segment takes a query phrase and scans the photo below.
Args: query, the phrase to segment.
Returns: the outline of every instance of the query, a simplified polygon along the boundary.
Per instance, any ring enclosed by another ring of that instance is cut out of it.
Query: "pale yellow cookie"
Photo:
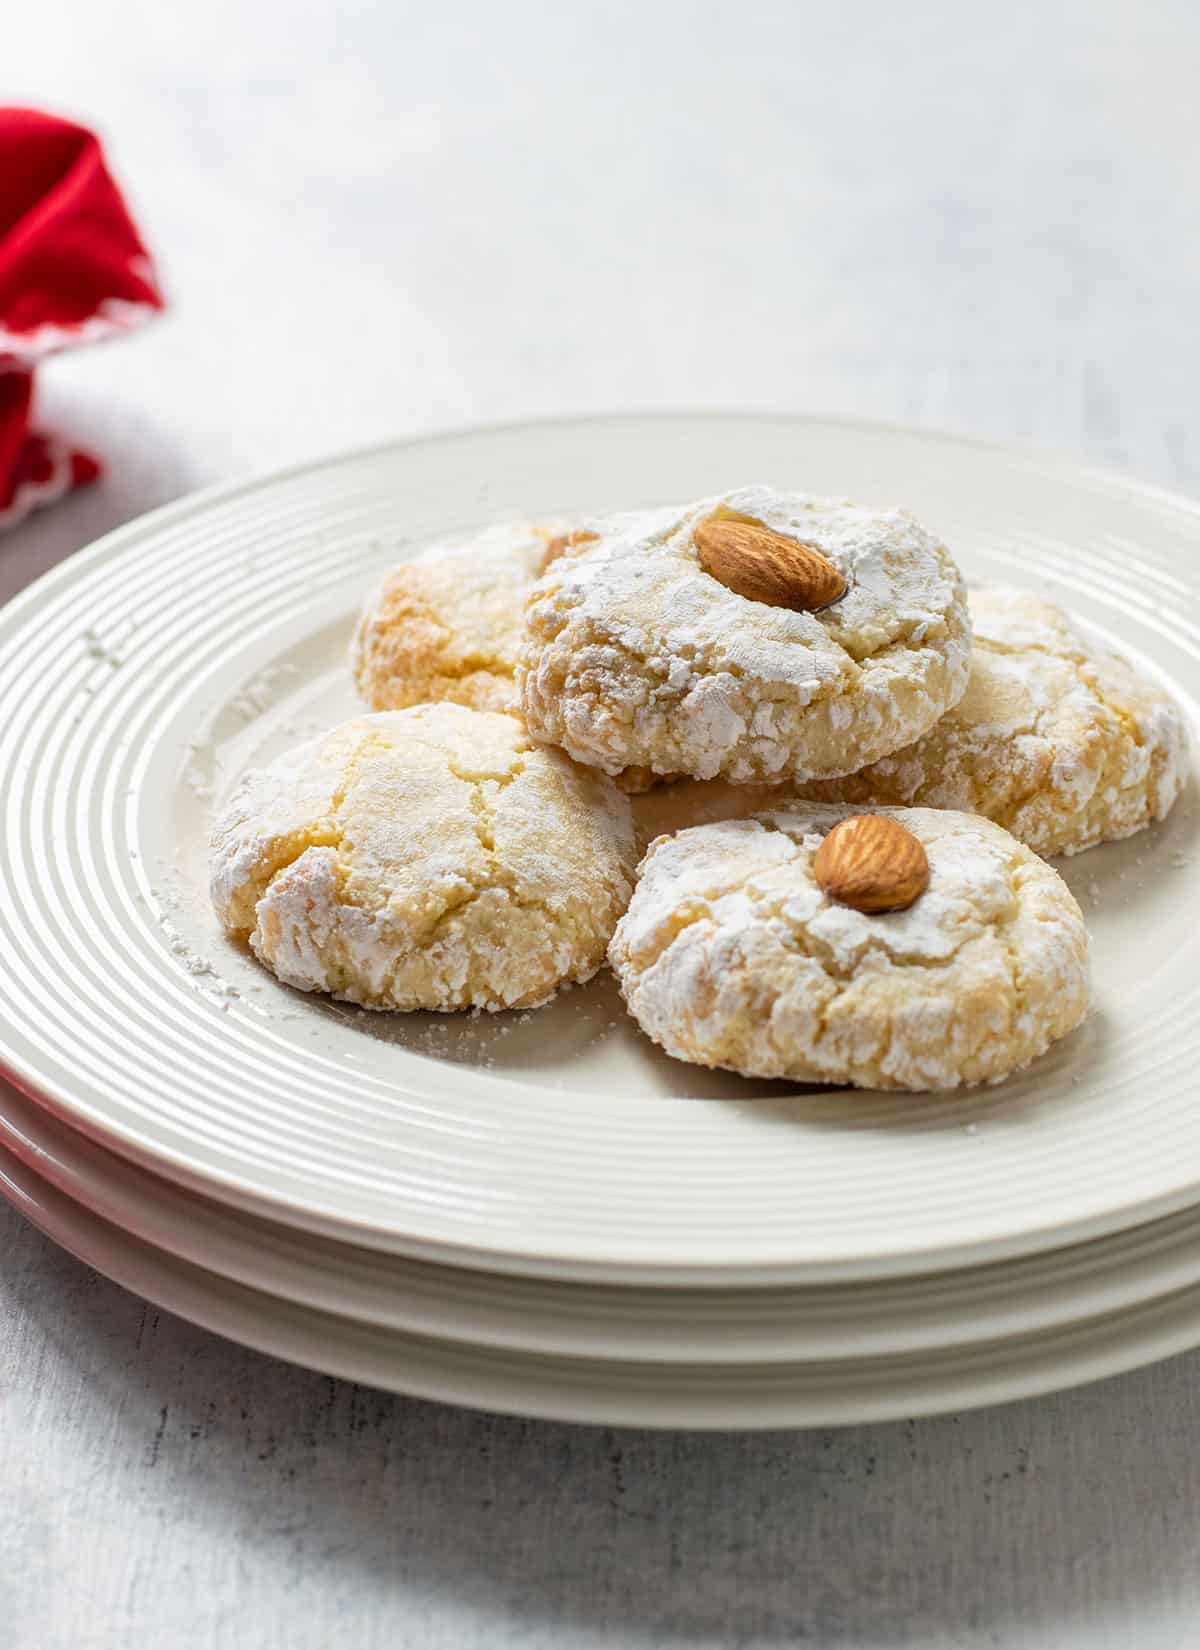
[[[629,801],[604,776],[579,768],[560,752],[536,745],[513,717],[440,704],[363,716],[247,775],[213,829],[210,866],[212,903],[228,931],[246,937],[260,960],[287,984],[380,1009],[503,1009],[541,1004],[565,982],[587,980],[603,962],[608,939],[628,899],[636,856]]]
[[[975,641],[971,675],[965,696],[934,728],[915,743],[848,777],[801,786],[798,793],[810,799],[962,809],[986,815],[1042,855],[1073,854],[1103,841],[1126,837],[1167,815],[1186,778],[1190,761],[1183,713],[1166,692],[1127,661],[1083,634],[1057,605],[1017,590],[985,588],[969,592]]]
[[[543,568],[591,539],[592,533],[574,530],[568,521],[552,520],[540,523],[514,522],[495,526],[464,543],[436,546],[392,569],[366,602],[351,644],[350,665],[359,693],[374,710],[399,709],[430,702],[456,702],[478,709],[520,714],[514,674],[523,634],[525,599]],[[646,792],[663,781],[645,766],[630,767],[612,777],[629,795]]]
[[[513,677],[523,632],[523,612],[526,594],[545,565],[565,546],[570,530],[565,524],[517,521],[494,526],[468,540],[438,544],[392,569],[366,602],[351,646],[351,668],[360,694],[374,710],[399,709],[425,702],[452,701],[478,709],[511,712],[518,708]]]
[[[611,774],[638,765],[658,774],[755,781],[843,774],[913,741],[962,697],[971,647],[964,586],[950,553],[903,512],[869,510],[847,503],[753,486],[694,504],[583,523],[599,537],[549,566],[530,594],[517,677],[523,711],[531,731]],[[694,534],[708,522],[733,520],[756,523],[819,552],[846,580],[845,595],[820,611],[799,611],[739,595],[701,565]]]
[[[1001,828],[977,816],[948,811],[883,809],[921,841],[928,859],[929,884],[909,908],[870,915],[833,900],[818,885],[812,864],[824,837],[852,808],[799,803],[744,819],[697,826],[654,841],[642,864],[635,893],[610,945],[610,959],[630,1011],[643,1030],[675,1058],[759,1077],[880,1089],[935,1090],[998,1080],[1026,1065],[1080,1023],[1088,1006],[1087,935],[1079,907],[1056,871]]]

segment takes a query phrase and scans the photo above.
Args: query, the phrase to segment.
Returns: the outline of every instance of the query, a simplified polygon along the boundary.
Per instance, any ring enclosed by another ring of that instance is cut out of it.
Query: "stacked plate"
[[[1200,513],[1187,502],[1064,463],[904,430],[765,416],[668,417],[577,421],[476,432],[382,449],[169,507],[75,557],[0,614],[0,762],[5,800],[0,862],[0,1059],[16,1086],[0,1090],[0,1190],[59,1241],[126,1286],[219,1332],[310,1365],[399,1390],[514,1411],[592,1420],[715,1426],[826,1424],[984,1403],[1092,1378],[1200,1342],[1200,935],[1200,803],[1193,785],[1163,827],[1064,863],[1094,935],[1095,1013],[1030,1072],[981,1094],[919,1098],[794,1089],[676,1065],[636,1033],[606,977],[534,1014],[474,1017],[378,1016],[286,991],[220,934],[206,903],[208,813],[243,768],[354,711],[344,650],[361,597],[382,568],[432,536],[507,515],[624,507],[714,491],[752,478],[907,505],[944,535],[969,575],[1048,592],[1167,683],[1194,716],[1200,681]]]

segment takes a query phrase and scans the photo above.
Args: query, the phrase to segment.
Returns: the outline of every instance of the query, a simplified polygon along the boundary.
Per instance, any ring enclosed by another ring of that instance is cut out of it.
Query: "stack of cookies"
[[[967,590],[949,549],[908,515],[754,486],[684,505],[570,522],[506,524],[465,543],[437,545],[393,570],[367,603],[352,646],[352,672],[371,711],[246,778],[213,830],[212,895],[220,918],[286,983],[383,1010],[498,1010],[536,1006],[610,962],[637,1025],[675,1058],[761,1077],[886,1089],[942,1089],[1005,1078],[1076,1027],[1088,1009],[1087,933],[1076,901],[1047,859],[1136,832],[1167,814],[1186,776],[1186,725],[1172,699],[1125,660],[1094,643],[1053,603],[1010,589]]]

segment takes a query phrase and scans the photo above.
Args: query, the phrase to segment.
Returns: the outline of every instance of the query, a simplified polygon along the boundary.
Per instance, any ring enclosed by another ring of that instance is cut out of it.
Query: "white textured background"
[[[0,597],[110,526],[194,486],[400,433],[555,411],[731,405],[853,413],[1037,441],[1200,493],[1200,207],[1200,9],[1193,0],[1009,0],[1003,4],[833,0],[740,4],[213,0],[134,5],[34,0],[0,29],[0,97],[51,107],[98,125],[164,271],[174,313],[138,339],[51,365],[42,379],[44,415],[106,453],[112,479],[0,541]],[[7,1650],[403,1650],[581,1650],[585,1646],[902,1646],[917,1650],[1182,1646],[1200,1637],[1200,1355],[1074,1394],[965,1417],[828,1434],[695,1438],[524,1424],[393,1399],[284,1367],[145,1309],[0,1210],[0,1640]]]

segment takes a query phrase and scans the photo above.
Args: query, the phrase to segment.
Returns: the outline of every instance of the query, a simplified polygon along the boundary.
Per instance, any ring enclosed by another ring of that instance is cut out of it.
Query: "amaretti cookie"
[[[878,1089],[939,1090],[1000,1079],[1026,1065],[1080,1023],[1088,1006],[1087,934],[1079,908],[1057,871],[994,823],[956,811],[885,809],[860,817],[847,807],[799,803],[741,820],[700,825],[654,841],[642,864],[635,894],[613,937],[609,956],[630,1011],[642,1029],[675,1058],[760,1077]]]
[[[569,544],[572,531],[567,523],[516,521],[495,525],[467,539],[437,544],[391,569],[366,602],[351,646],[351,667],[360,695],[375,710],[399,709],[426,702],[452,701],[478,709],[508,712],[518,708],[513,676],[523,633],[523,612],[527,592],[548,563]]]
[[[681,508],[659,509],[583,523],[597,538],[551,564],[530,593],[517,675],[522,711],[532,732],[611,774],[636,766],[657,774],[753,781],[838,776],[916,740],[963,695],[971,640],[964,585],[949,550],[907,514],[750,486]]]
[[[1165,817],[1178,796],[1189,769],[1188,734],[1182,711],[1166,692],[1124,658],[1085,635],[1059,606],[1016,589],[980,588],[969,593],[975,648],[965,697],[921,739],[853,775],[800,788],[806,798],[862,804],[891,804],[960,809],[986,815],[1042,855],[1073,854],[1103,841],[1126,837]]]
[[[629,802],[604,775],[578,767],[560,752],[537,746],[514,717],[439,704],[361,716],[245,777],[213,830],[210,865],[211,900],[226,930],[245,937],[260,960],[285,983],[379,1009],[500,1009],[539,1005],[565,982],[587,980],[603,962],[608,940],[630,894],[636,854]]]

